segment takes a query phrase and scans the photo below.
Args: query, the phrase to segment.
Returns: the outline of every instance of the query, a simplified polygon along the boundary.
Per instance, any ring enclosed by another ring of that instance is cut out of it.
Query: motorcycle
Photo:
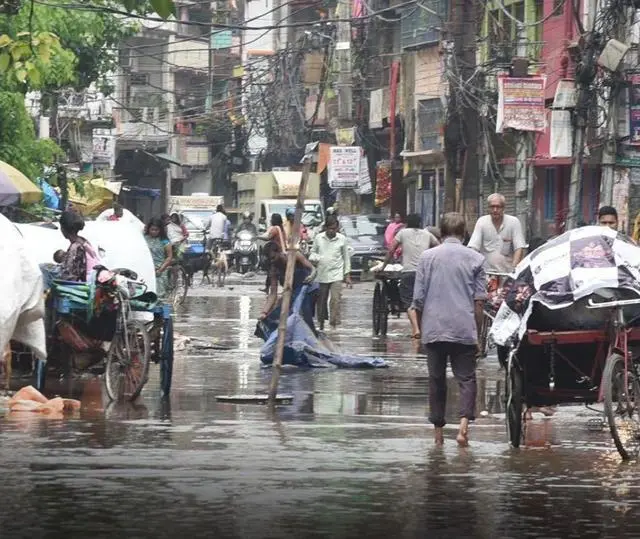
[[[241,230],[236,236],[233,252],[233,257],[236,265],[236,269],[239,273],[244,274],[251,270],[256,268],[258,263],[258,251],[257,238],[255,234],[247,230]]]

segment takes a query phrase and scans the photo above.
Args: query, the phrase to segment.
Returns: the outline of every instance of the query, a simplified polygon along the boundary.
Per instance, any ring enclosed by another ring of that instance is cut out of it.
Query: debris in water
[[[79,401],[72,399],[65,399],[58,397],[49,400],[45,396],[32,386],[26,386],[21,389],[8,401],[9,409],[13,412],[26,411],[47,414],[59,414],[65,412],[73,412],[79,410],[81,405]]]
[[[264,404],[268,403],[269,397],[265,394],[263,395],[221,395],[216,397],[216,401],[223,402],[242,404]],[[294,399],[293,395],[277,395],[275,400],[277,404],[292,404]]]

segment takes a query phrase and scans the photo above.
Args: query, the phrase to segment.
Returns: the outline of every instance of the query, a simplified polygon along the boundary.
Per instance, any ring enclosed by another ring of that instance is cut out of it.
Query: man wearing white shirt
[[[526,245],[521,224],[518,218],[504,213],[506,201],[504,196],[498,193],[488,196],[489,214],[479,218],[469,241],[468,246],[484,255],[488,265],[488,269],[498,272],[511,272],[523,258]]]
[[[339,223],[336,217],[329,215],[325,223],[325,231],[315,236],[309,260],[313,263],[317,263],[317,269],[316,280],[320,286],[317,308],[317,316],[320,328],[324,330],[324,322],[327,318],[327,304],[330,295],[329,310],[329,322],[333,329],[340,323],[340,306],[343,281],[351,286],[351,267],[350,256],[346,237],[338,232]]]

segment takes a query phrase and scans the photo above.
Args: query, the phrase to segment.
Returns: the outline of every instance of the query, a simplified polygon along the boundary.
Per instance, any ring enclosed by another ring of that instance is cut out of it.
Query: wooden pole
[[[311,152],[307,149],[304,159],[304,163],[299,188],[292,231],[288,240],[288,254],[281,305],[281,310],[278,328],[278,335],[275,354],[272,366],[272,376],[269,391],[269,404],[274,405],[276,401],[286,336],[287,324],[291,302],[293,280],[300,233],[300,225],[304,206],[304,202],[312,161]]]

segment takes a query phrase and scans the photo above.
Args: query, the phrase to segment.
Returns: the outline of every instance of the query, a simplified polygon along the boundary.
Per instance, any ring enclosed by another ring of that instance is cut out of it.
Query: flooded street
[[[150,380],[138,404],[106,405],[99,379],[74,386],[72,393],[84,403],[79,419],[52,420],[32,414],[7,415],[0,420],[0,460],[2,467],[0,522],[1,537],[262,538],[298,537],[561,538],[640,537],[640,466],[622,462],[606,429],[596,429],[598,415],[582,407],[563,407],[551,420],[538,418],[527,429],[527,447],[514,451],[507,446],[502,409],[503,383],[495,358],[483,360],[479,368],[478,412],[487,411],[471,426],[471,448],[459,449],[455,443],[455,425],[448,425],[444,449],[433,448],[431,427],[427,423],[427,359],[414,351],[405,319],[390,320],[390,334],[385,340],[371,337],[371,283],[363,283],[346,292],[343,315],[346,324],[330,337],[345,351],[384,357],[390,368],[374,370],[283,370],[279,393],[294,395],[294,403],[271,412],[264,406],[217,403],[218,395],[266,393],[272,371],[259,366],[260,340],[252,336],[264,299],[257,286],[238,286],[226,291],[200,290],[176,317],[176,333],[196,339],[176,354],[171,404],[158,401],[158,367],[152,366]],[[456,420],[457,389],[451,380],[447,417]],[[193,345],[215,340],[219,349]]]

